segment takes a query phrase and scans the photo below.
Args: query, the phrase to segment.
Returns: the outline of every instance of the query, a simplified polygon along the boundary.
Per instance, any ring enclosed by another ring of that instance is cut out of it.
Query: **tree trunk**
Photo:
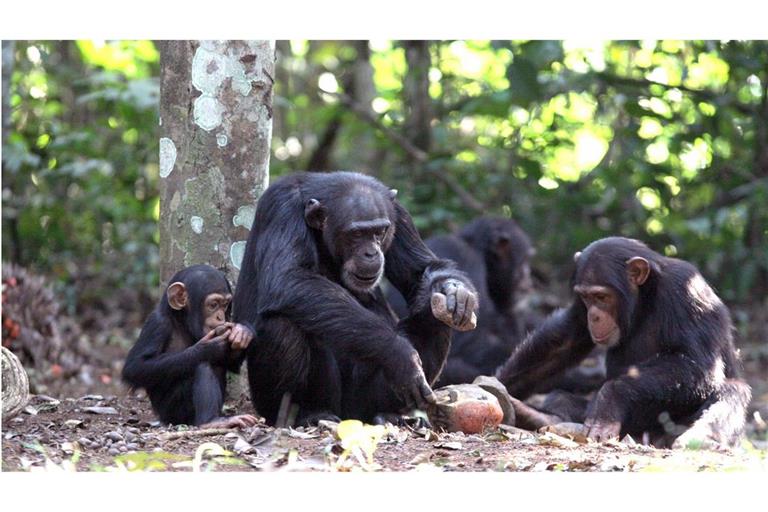
[[[374,70],[370,60],[371,52],[368,40],[358,40],[353,42],[356,52],[356,58],[352,67],[353,78],[350,95],[358,105],[365,109],[368,114],[373,117],[377,115],[372,106],[374,100],[378,95],[374,80]],[[358,162],[357,167],[367,174],[381,178],[381,167],[387,156],[387,150],[378,146],[375,135],[371,131],[366,131],[359,136],[355,155]]]
[[[253,221],[256,202],[268,185],[268,170],[272,129],[272,93],[275,69],[275,41],[161,41],[160,159],[161,196],[160,233],[161,280],[164,285],[177,270],[192,264],[207,263],[225,272],[231,283],[236,283],[247,237]]]
[[[765,199],[758,197],[752,199],[753,207],[749,209],[746,233],[746,244],[756,256],[756,274],[751,287],[752,300],[758,303],[765,298],[768,291],[768,270],[767,259],[761,256],[765,254],[765,248],[768,243],[765,227],[768,220],[768,215],[764,209],[756,206]],[[754,118],[756,135],[755,140],[754,175],[756,179],[768,177],[768,73],[763,73],[763,83],[762,100]]]
[[[2,41],[2,139],[3,143],[7,143],[10,132],[10,120],[11,116],[10,103],[10,84],[13,70],[15,41]]]
[[[372,105],[376,92],[373,80],[373,69],[370,63],[370,48],[367,40],[355,40],[342,43],[354,47],[356,54],[355,59],[347,64],[340,75],[343,92],[348,95],[365,114],[371,116],[375,115]],[[338,105],[337,110],[326,126],[316,148],[310,156],[306,169],[310,171],[330,171],[336,168],[332,156],[333,151],[338,140],[346,110],[344,106]],[[350,155],[352,164],[350,168],[372,175],[376,175],[376,166],[381,163],[381,158],[377,158],[375,140],[369,132],[359,134],[355,138],[355,150],[354,155]]]
[[[408,69],[404,82],[403,91],[407,108],[405,130],[406,136],[413,142],[415,146],[427,153],[430,151],[432,140],[431,132],[432,110],[432,102],[429,93],[429,72],[431,65],[431,58],[429,48],[429,41],[403,41]]]
[[[15,58],[15,41],[2,40],[2,145],[8,144],[11,131],[11,84]],[[4,259],[18,263],[22,262],[22,246],[18,223],[18,215],[16,206],[13,202],[4,200],[3,223],[3,234],[8,236],[10,251],[4,250]],[[17,197],[15,183],[15,175],[7,171],[4,159],[2,165],[3,196],[5,197],[7,191],[13,196]],[[13,206],[8,209],[9,203]]]
[[[16,415],[26,406],[29,398],[29,384],[27,375],[19,360],[11,351],[4,347],[1,347],[2,395],[2,418],[4,422]]]

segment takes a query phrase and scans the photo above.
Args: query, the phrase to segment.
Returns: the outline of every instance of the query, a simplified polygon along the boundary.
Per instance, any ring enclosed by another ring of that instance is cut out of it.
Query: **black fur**
[[[669,432],[669,422],[687,427],[707,417],[714,437],[727,430],[725,437],[731,443],[742,432],[750,388],[739,378],[740,366],[733,341],[733,326],[728,310],[692,264],[681,260],[662,256],[636,240],[614,237],[593,242],[578,258],[572,284],[604,285],[613,289],[619,297],[618,322],[622,332],[619,343],[608,350],[606,358],[607,379],[585,411],[586,421],[620,421],[621,435],[630,434],[637,439],[648,432],[652,439]],[[580,361],[591,351],[593,344],[587,327],[586,308],[578,296],[569,308],[555,313],[518,347],[497,375],[513,396],[523,399],[540,390],[554,377]],[[627,261],[637,255],[650,262],[650,275],[635,294],[631,288],[626,267]]]
[[[260,197],[234,299],[234,320],[253,322],[257,334],[246,355],[252,402],[269,423],[276,423],[284,396],[298,407],[298,423],[327,415],[372,420],[377,413],[399,413],[406,404],[400,397],[418,372],[432,385],[442,369],[450,344],[451,328],[434,318],[430,308],[430,294],[448,278],[458,280],[474,292],[471,281],[448,261],[439,259],[423,244],[407,211],[394,199],[394,195],[379,181],[357,173],[297,173],[278,180]],[[382,245],[385,277],[406,296],[410,315],[398,323],[377,285],[367,293],[350,287],[343,279],[345,243],[337,238],[340,230],[351,223],[385,217],[392,227]]]
[[[203,335],[203,302],[210,293],[231,294],[231,288],[223,273],[207,265],[194,265],[177,272],[169,282],[184,282],[188,294],[189,308],[174,310],[169,304],[166,292],[145,323],[137,341],[129,352],[122,372],[123,380],[134,388],[145,388],[154,410],[162,422],[201,425],[220,416],[225,389],[225,376],[227,368],[237,372],[237,361],[231,357],[227,341],[202,344],[196,343]]]
[[[426,245],[439,257],[454,261],[459,269],[467,273],[477,288],[480,300],[477,329],[470,331],[455,333],[445,368],[438,381],[438,386],[472,382],[478,375],[489,375],[509,357],[513,348],[522,338],[521,326],[514,310],[518,291],[530,284],[530,273],[529,260],[533,252],[529,237],[513,220],[499,217],[483,216],[474,220],[461,229],[457,235],[441,235],[426,239]],[[405,314],[404,302],[396,290],[389,290],[387,297],[400,318]]]

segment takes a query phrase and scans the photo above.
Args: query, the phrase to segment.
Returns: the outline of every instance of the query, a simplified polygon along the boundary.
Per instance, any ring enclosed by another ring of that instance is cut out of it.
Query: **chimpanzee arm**
[[[128,354],[122,373],[123,379],[129,384],[137,387],[150,388],[156,385],[192,376],[197,366],[202,362],[223,362],[228,352],[226,342],[213,340],[203,343],[197,343],[179,352],[171,353],[162,352],[164,348],[173,335],[172,323],[157,311],[153,311],[142,329],[139,338]]]
[[[425,373],[431,384],[439,377],[450,348],[451,326],[436,317],[432,312],[431,299],[433,293],[446,293],[446,286],[450,283],[461,285],[463,289],[459,290],[451,284],[449,289],[458,291],[447,297],[447,310],[453,313],[452,324],[465,328],[471,315],[476,314],[478,305],[477,292],[473,284],[466,274],[455,268],[454,262],[437,258],[421,239],[407,210],[395,200],[397,218],[395,236],[386,256],[385,272],[388,280],[400,291],[408,304],[410,315],[400,323],[399,328],[419,351]]]
[[[596,439],[618,435],[618,429],[622,426],[633,425],[642,419],[642,423],[655,422],[662,411],[683,411],[690,409],[689,413],[693,413],[706,397],[714,391],[704,369],[710,365],[697,361],[686,353],[676,352],[661,354],[646,362],[630,367],[626,374],[606,382],[592,401],[587,411],[585,424],[590,428]]]
[[[394,352],[411,351],[406,341],[399,338],[396,331],[385,319],[363,307],[351,293],[340,285],[312,271],[296,269],[282,276],[279,287],[273,288],[270,304],[264,304],[261,315],[279,314],[288,318],[306,333],[314,337],[318,343],[326,344],[339,354],[346,354],[361,360],[376,362],[386,359]]]
[[[451,304],[449,299],[448,310],[453,312],[454,324],[466,323],[466,319],[478,309],[477,292],[471,280],[465,273],[458,270],[453,261],[438,258],[422,241],[407,210],[395,200],[395,210],[397,214],[397,221],[394,239],[386,255],[385,271],[387,278],[404,297],[412,316],[430,312],[432,293],[444,292],[443,287],[446,283],[452,282],[461,285],[461,296],[462,304]],[[425,314],[423,320],[431,323],[424,328],[445,330],[446,325],[431,314]]]
[[[505,385],[512,396],[523,400],[544,386],[546,382],[568,368],[577,364],[587,356],[594,346],[585,323],[582,319],[585,313],[578,310],[579,305],[575,304],[567,309],[558,311],[549,317],[543,324],[518,346],[507,361],[496,372],[497,378]]]
[[[451,260],[437,258],[433,252],[424,244],[418,233],[408,212],[399,202],[395,201],[397,218],[395,236],[391,246],[387,252],[385,272],[388,280],[399,290],[406,300],[412,314],[430,309],[430,302],[431,294],[437,291],[436,285],[447,279],[453,279],[460,282],[476,296],[476,290],[470,279],[462,272],[456,269],[454,264]],[[434,326],[442,323],[436,320]]]
[[[389,384],[409,407],[422,407],[428,402],[434,402],[435,398],[422,369],[417,351],[406,338],[400,335],[386,319],[365,308],[343,287],[312,271],[301,269],[297,269],[283,276],[279,288],[272,288],[272,300],[259,314],[264,319],[275,313],[287,318],[315,342],[325,345],[335,353],[371,363],[381,367]]]

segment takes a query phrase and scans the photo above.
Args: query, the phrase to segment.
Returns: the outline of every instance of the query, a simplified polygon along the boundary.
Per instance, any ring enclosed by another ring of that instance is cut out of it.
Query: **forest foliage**
[[[454,229],[482,212],[512,216],[530,233],[538,250],[538,267],[557,281],[567,281],[572,253],[597,238],[615,234],[642,239],[661,253],[694,261],[730,303],[760,303],[768,294],[768,42],[762,41],[453,41],[277,41],[271,179],[295,170],[357,170],[371,174],[397,189],[424,236]],[[11,134],[3,142],[3,257],[57,277],[72,306],[126,287],[153,297],[158,284],[158,82],[160,59],[154,43],[147,41],[19,41],[15,43],[11,93]],[[68,286],[85,280],[89,286]]]

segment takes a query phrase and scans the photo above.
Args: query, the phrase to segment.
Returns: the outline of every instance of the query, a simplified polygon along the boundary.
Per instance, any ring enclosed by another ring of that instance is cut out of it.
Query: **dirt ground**
[[[533,433],[505,426],[479,435],[434,432],[425,428],[387,426],[379,431],[378,444],[342,443],[336,434],[337,424],[329,423],[314,428],[276,429],[261,424],[246,430],[202,430],[160,425],[155,419],[145,397],[122,390],[119,385],[112,385],[113,395],[86,395],[73,398],[54,399],[43,395],[34,396],[24,413],[6,422],[2,430],[2,471],[374,471],[516,471],[531,472],[554,471],[591,472],[682,471],[768,471],[768,450],[764,431],[758,432],[755,425],[750,425],[751,439],[738,448],[725,451],[695,450],[668,450],[615,442],[601,444],[577,442],[551,434]],[[245,395],[228,403],[224,412],[254,412]],[[365,450],[375,447],[370,460]]]
[[[103,328],[86,335],[97,341],[89,345],[88,358],[73,375],[37,383],[35,393],[23,413],[2,423],[2,472],[71,471],[85,472],[108,471],[369,471],[396,472],[415,471],[458,472],[514,471],[523,472],[603,472],[768,470],[768,347],[764,330],[754,330],[754,343],[741,343],[745,375],[753,390],[745,443],[731,450],[667,450],[616,442],[602,444],[577,442],[549,434],[538,434],[507,427],[477,435],[445,433],[407,427],[389,427],[379,432],[360,430],[361,441],[339,440],[335,423],[307,429],[273,429],[262,424],[246,430],[207,431],[162,425],[157,422],[143,393],[130,393],[119,379],[123,359],[141,327],[139,323],[133,328]],[[241,378],[232,380],[225,414],[254,413]]]

